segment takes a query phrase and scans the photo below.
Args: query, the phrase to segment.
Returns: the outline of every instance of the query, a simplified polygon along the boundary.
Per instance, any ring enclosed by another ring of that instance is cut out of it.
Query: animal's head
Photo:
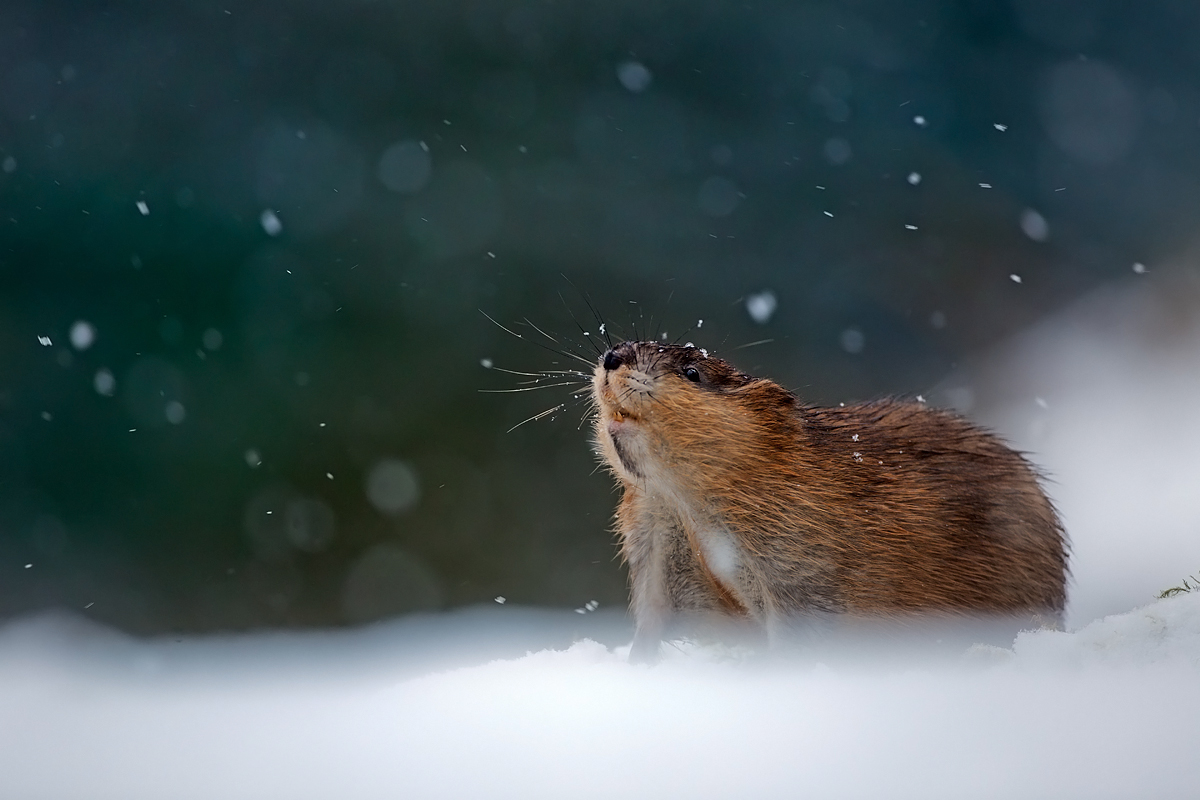
[[[670,345],[653,342],[624,342],[603,353],[594,371],[593,390],[597,408],[596,433],[597,450],[622,481],[635,483],[685,480],[694,467],[711,466],[710,477],[724,469],[737,469],[741,460],[763,451],[773,436],[789,436],[797,405],[796,397],[771,381],[743,373],[727,362],[691,345]]]

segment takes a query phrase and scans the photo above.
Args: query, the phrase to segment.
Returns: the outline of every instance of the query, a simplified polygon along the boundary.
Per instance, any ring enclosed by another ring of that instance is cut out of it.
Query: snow
[[[380,159],[377,170],[378,179],[389,189],[397,193],[410,194],[418,192],[428,184],[432,174],[433,164],[428,145],[423,141],[402,140],[394,143],[385,150]]]
[[[94,326],[90,323],[84,320],[78,320],[72,326],[69,332],[69,337],[73,347],[77,350],[82,351],[86,350],[94,343],[96,336],[96,331]]]
[[[164,415],[168,422],[174,425],[181,424],[186,417],[186,410],[181,402],[173,400],[167,403],[164,409]]]
[[[277,236],[282,232],[283,226],[281,221],[272,209],[266,209],[261,212],[259,220],[262,228],[269,236]]]
[[[1075,633],[1025,632],[1012,649],[978,648],[965,657],[931,661],[876,658],[859,664],[787,661],[692,645],[669,648],[664,662],[652,668],[625,663],[625,649],[584,640],[562,647],[491,657],[560,624],[558,618],[509,605],[383,624],[351,632],[134,641],[68,616],[27,619],[0,631],[0,770],[5,777],[0,796],[18,798],[150,798],[617,797],[1144,797],[1190,794],[1200,774],[1194,751],[1200,725],[1200,595],[1193,592],[1094,623]]]
[[[651,84],[653,77],[651,71],[642,63],[635,61],[627,61],[618,65],[616,70],[618,79],[622,86],[632,93],[640,93],[645,91]]]
[[[778,301],[774,292],[768,289],[749,295],[745,299],[747,311],[753,320],[759,324],[766,324],[777,309]]]
[[[1045,242],[1049,236],[1049,226],[1043,215],[1032,209],[1025,209],[1022,213],[1020,219],[1020,226],[1023,232],[1032,240],[1038,242]]]
[[[368,498],[374,507],[385,514],[395,515],[407,510],[417,503],[420,493],[419,480],[416,472],[412,465],[400,459],[392,458],[381,458],[369,470],[366,488]]]

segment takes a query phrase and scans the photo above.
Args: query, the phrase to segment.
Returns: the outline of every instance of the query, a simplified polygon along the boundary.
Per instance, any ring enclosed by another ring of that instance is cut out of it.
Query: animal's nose
[[[605,354],[603,360],[603,365],[606,370],[614,370],[621,366],[623,362],[615,349],[609,349]]]

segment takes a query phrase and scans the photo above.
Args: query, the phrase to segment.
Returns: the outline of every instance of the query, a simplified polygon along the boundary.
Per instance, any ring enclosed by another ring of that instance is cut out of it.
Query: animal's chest
[[[623,547],[625,556],[635,569],[648,570],[666,575],[665,585],[670,586],[680,582],[704,584],[715,582],[729,589],[737,585],[745,566],[744,554],[734,535],[719,521],[700,514],[688,507],[669,502],[664,496],[645,495],[637,504],[636,523],[623,527]]]
[[[728,585],[735,582],[744,560],[735,536],[721,522],[699,512],[685,504],[662,502],[667,497],[661,497],[659,503],[650,502],[643,506],[642,522],[626,541],[630,556],[639,561],[663,561],[667,569],[683,560],[691,562],[692,568],[709,574],[718,582]]]
[[[688,525],[690,534],[689,539],[693,541],[699,557],[703,564],[716,580],[727,586],[735,585],[742,563],[742,555],[736,539],[725,527],[719,524],[700,522],[695,522]]]

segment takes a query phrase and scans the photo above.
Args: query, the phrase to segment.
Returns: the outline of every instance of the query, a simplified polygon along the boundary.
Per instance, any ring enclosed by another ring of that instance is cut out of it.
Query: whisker
[[[501,324],[481,309],[478,309],[482,315],[502,330],[519,339],[525,339],[522,335],[513,331]]]
[[[492,366],[491,370],[508,374],[527,377],[545,377],[559,375],[574,375],[591,380],[591,374],[576,370],[545,370],[538,372],[526,372],[497,367]]]
[[[677,337],[672,343],[674,345],[678,345],[693,329],[694,331],[694,326],[689,326],[686,330]]]
[[[527,379],[518,382],[517,387],[497,389],[478,389],[482,393],[513,394],[544,389],[567,388],[571,398],[522,420],[506,432],[511,432],[522,426],[548,417],[570,408],[584,407],[577,430],[598,413],[598,407],[589,388],[593,378],[594,360],[581,354],[591,348],[599,357],[602,344],[581,326],[572,312],[571,318],[589,342],[586,346],[540,327],[527,317],[512,327],[506,326],[480,308],[481,314],[494,325],[514,338],[526,340],[559,356],[575,360],[587,369],[567,368],[529,371],[494,367],[489,368],[502,373]],[[606,327],[590,301],[584,298],[600,326],[604,342],[611,343]],[[531,329],[536,335],[518,331],[522,324]],[[560,292],[560,300],[565,301]]]
[[[774,342],[775,338],[767,338],[740,345],[731,349],[726,352],[732,352],[743,349]]]
[[[524,322],[546,338],[558,344],[558,340],[556,339],[548,333],[544,331],[531,321],[528,317],[524,317]]]
[[[549,351],[566,357],[573,358],[592,367],[594,362],[574,352],[550,347],[541,342],[528,338],[521,334],[517,333],[502,325],[481,309],[479,309],[481,314],[498,327],[516,338],[530,342]]]
[[[569,315],[593,350],[597,357],[602,354],[599,346],[594,343],[594,340],[590,339],[590,333],[586,331],[575,316],[573,311],[567,303],[560,292],[558,295]]]
[[[613,345],[612,341],[608,334],[606,325],[602,317],[596,310],[586,292],[581,291],[575,283],[568,278],[565,274],[560,272],[560,274],[581,296],[591,312],[598,325],[598,329],[600,333],[604,338],[609,349],[612,349]]]
[[[546,410],[532,416],[515,425],[506,431],[506,433],[510,433],[514,430],[524,425],[529,422],[538,420],[555,413],[559,412],[565,408],[565,404],[560,404],[558,405]]]
[[[528,325],[542,335],[559,345],[562,349],[553,351],[562,354],[573,355],[578,358],[582,357],[589,365],[594,364],[586,351],[587,349],[580,342],[560,334],[551,334],[541,329],[526,317],[522,324]]]
[[[637,318],[630,321],[634,336],[634,341],[643,341],[647,340],[648,328],[645,323],[644,307],[638,301],[630,300],[629,304],[636,306],[638,313]],[[639,328],[639,322],[643,323]]]
[[[581,430],[584,424],[590,416],[596,414],[597,410],[593,404],[589,403],[588,407],[586,408],[583,416],[581,417],[576,429]]]
[[[627,387],[624,391],[618,398],[618,403],[620,403],[627,399],[637,390],[632,387]]]
[[[481,310],[481,313],[499,327],[517,338],[530,342],[548,351],[568,358],[572,358],[586,365],[590,368],[594,366],[594,362],[572,351],[550,347],[539,341],[527,338],[521,334],[516,333],[501,325]]]
[[[586,364],[589,368],[594,367],[595,364],[593,360],[584,357],[576,353],[569,351],[558,351],[547,347],[546,349],[550,350],[564,356],[575,359],[581,363]]]
[[[523,392],[567,386],[577,386],[582,384],[575,382],[561,382],[563,383],[546,384],[534,386],[527,386],[519,388],[505,389],[479,389],[478,392],[483,393],[512,393]]]

